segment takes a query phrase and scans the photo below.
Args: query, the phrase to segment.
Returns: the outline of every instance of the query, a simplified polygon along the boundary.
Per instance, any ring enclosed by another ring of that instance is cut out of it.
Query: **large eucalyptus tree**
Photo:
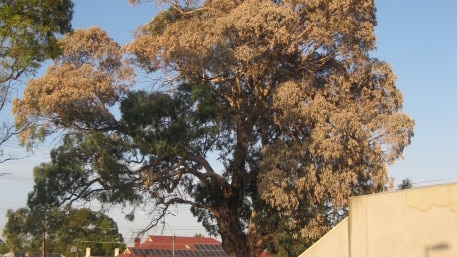
[[[56,170],[53,177],[64,185],[56,194],[61,199],[95,199],[107,203],[128,203],[150,207],[152,227],[176,204],[188,205],[209,232],[220,235],[224,249],[231,256],[257,256],[268,246],[278,242],[278,235],[285,233],[305,245],[319,237],[346,214],[348,196],[382,191],[388,183],[387,166],[399,158],[413,135],[414,122],[402,111],[402,95],[395,85],[395,76],[389,64],[369,56],[375,45],[374,27],[376,23],[374,2],[363,0],[315,0],[281,1],[255,0],[214,0],[205,2],[189,1],[172,1],[164,3],[169,8],[156,15],[151,22],[140,27],[133,42],[123,47],[118,46],[98,28],[75,32],[62,40],[63,54],[43,77],[30,82],[22,98],[14,102],[17,126],[34,122],[38,125],[26,129],[22,135],[23,142],[29,145],[58,129],[65,132],[62,145],[53,152],[53,164],[68,172]],[[129,91],[133,84],[132,60],[140,68],[157,76],[158,86]],[[276,250],[287,246],[277,244]]]

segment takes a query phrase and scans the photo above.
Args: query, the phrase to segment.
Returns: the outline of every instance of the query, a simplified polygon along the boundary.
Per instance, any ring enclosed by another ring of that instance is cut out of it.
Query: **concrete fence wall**
[[[426,257],[437,256],[457,256],[457,184],[444,185],[427,187],[351,198],[349,206],[350,211],[349,220],[349,249],[351,257],[420,256]]]
[[[441,185],[384,193],[354,197],[349,200],[349,217],[332,230],[314,245],[304,252],[300,257],[392,257],[457,257],[457,183]]]
[[[349,257],[348,244],[348,217],[341,221],[341,222],[325,235],[298,257],[330,257],[334,256],[343,257]]]

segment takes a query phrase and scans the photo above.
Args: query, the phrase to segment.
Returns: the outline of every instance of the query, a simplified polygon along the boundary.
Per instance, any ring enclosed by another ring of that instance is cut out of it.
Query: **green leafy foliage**
[[[413,182],[408,178],[404,178],[406,179],[403,179],[401,184],[399,186],[398,184],[398,189],[402,190],[407,189],[411,189],[413,186]]]
[[[56,58],[61,52],[58,41],[58,38],[65,33],[72,31],[71,25],[71,21],[73,13],[73,4],[71,0],[0,0],[0,112],[9,112],[10,102],[12,97],[11,92],[18,88],[16,83],[21,83],[20,79],[32,74],[39,68],[41,63],[46,60],[52,58]],[[0,147],[16,135],[15,125],[8,119],[9,115],[0,114]],[[0,163],[13,159],[21,158],[20,156],[8,155],[3,156],[2,148],[0,148]]]
[[[89,198],[84,196],[85,191],[61,191],[62,185],[71,190],[76,190],[75,186],[83,184],[88,180],[83,176],[84,171],[80,166],[75,164],[76,158],[72,158],[73,162],[68,162],[59,166],[55,163],[44,163],[34,169],[34,183],[33,191],[28,194],[27,208],[21,208],[17,210],[8,210],[7,215],[8,220],[3,232],[8,248],[15,252],[41,252],[43,240],[45,236],[45,251],[60,253],[67,256],[72,256],[71,248],[75,246],[81,249],[91,247],[91,252],[97,256],[112,256],[114,248],[125,248],[122,236],[119,232],[115,221],[103,213],[90,210],[86,208],[80,209],[75,209],[63,204],[67,198],[67,194],[79,194],[80,199]],[[66,153],[65,157],[77,153]]]
[[[73,11],[73,3],[69,0],[46,1],[40,0],[2,0],[0,3],[0,39],[1,48],[0,53],[0,60],[2,68],[2,73],[0,77],[0,85],[11,79],[16,79],[22,73],[28,71],[32,71],[38,67],[39,63],[49,58],[56,58],[60,53],[57,37],[67,32],[71,31],[71,22]]]
[[[29,225],[30,220],[29,218],[30,214],[30,210],[26,208],[21,208],[15,211],[13,210],[8,210],[6,216],[8,220],[4,228],[3,232],[3,236],[6,240],[6,243],[10,251],[15,252],[23,252],[27,251],[31,247],[36,247],[39,245],[33,243],[33,238],[28,232]]]
[[[1,238],[0,241],[0,254],[4,254],[9,252],[9,249],[6,244]]]
[[[89,209],[55,209],[48,211],[46,217],[38,213],[34,212],[27,208],[22,208],[15,211],[8,210],[7,215],[8,221],[3,231],[3,235],[6,239],[6,244],[11,251],[18,252],[41,252],[41,235],[44,229],[46,229],[46,252],[60,253],[66,256],[70,256],[75,254],[71,252],[71,247],[78,247],[81,255],[84,254],[85,248],[90,246],[91,252],[94,256],[112,256],[115,248],[125,249],[125,245],[121,234],[119,234],[116,222],[106,215],[101,212],[96,212]],[[53,223],[45,227],[41,226],[45,223]]]

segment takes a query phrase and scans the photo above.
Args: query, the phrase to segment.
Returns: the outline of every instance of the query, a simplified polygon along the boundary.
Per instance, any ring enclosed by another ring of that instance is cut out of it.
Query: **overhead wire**
[[[447,178],[432,180],[416,182],[412,182],[413,185],[419,185],[424,184],[435,185],[437,184],[429,184],[431,183],[444,182],[457,181],[457,177],[451,177]]]
[[[0,176],[0,180],[7,180],[17,182],[32,183],[33,185],[34,179],[32,178],[25,177],[14,175],[13,175],[10,173],[2,173],[6,175]]]

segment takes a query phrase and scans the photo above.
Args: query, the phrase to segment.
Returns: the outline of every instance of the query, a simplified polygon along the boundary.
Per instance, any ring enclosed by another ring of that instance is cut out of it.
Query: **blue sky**
[[[377,50],[371,55],[392,64],[397,77],[397,86],[404,94],[404,111],[416,120],[415,135],[411,144],[404,153],[405,159],[399,161],[389,169],[390,175],[396,178],[397,185],[405,177],[409,177],[416,186],[457,182],[457,168],[454,162],[457,158],[457,109],[456,105],[457,87],[457,0],[438,0],[434,1],[418,0],[376,0],[378,24],[375,31],[377,38]],[[74,29],[96,25],[108,31],[109,35],[122,45],[132,40],[132,31],[139,25],[148,22],[158,9],[150,3],[131,8],[125,0],[75,0]],[[9,176],[0,177],[0,229],[4,227],[6,210],[10,208],[15,209],[25,206],[25,200],[33,185],[32,176],[33,167],[48,159],[47,152],[50,146],[41,146],[34,156],[18,161],[2,164],[0,172],[11,172]],[[167,221],[176,235],[192,235],[196,233],[204,233],[183,208],[178,208],[179,216]],[[142,213],[138,213],[138,222],[128,223],[122,220],[119,208],[108,214],[114,216],[125,238],[130,237],[130,231],[144,225]],[[20,151],[12,142],[5,151]],[[164,233],[168,235],[172,232],[167,229]]]
[[[397,76],[397,85],[403,93],[404,101],[404,111],[416,120],[415,133],[412,143],[406,150],[404,154],[406,159],[398,161],[390,170],[390,175],[396,177],[398,182],[407,177],[419,186],[422,185],[457,181],[457,168],[455,162],[457,155],[457,108],[456,102],[457,92],[457,1],[451,0],[427,1],[408,1],[378,0],[377,5],[378,26],[375,31],[377,38],[377,50],[374,55],[392,65]]]

